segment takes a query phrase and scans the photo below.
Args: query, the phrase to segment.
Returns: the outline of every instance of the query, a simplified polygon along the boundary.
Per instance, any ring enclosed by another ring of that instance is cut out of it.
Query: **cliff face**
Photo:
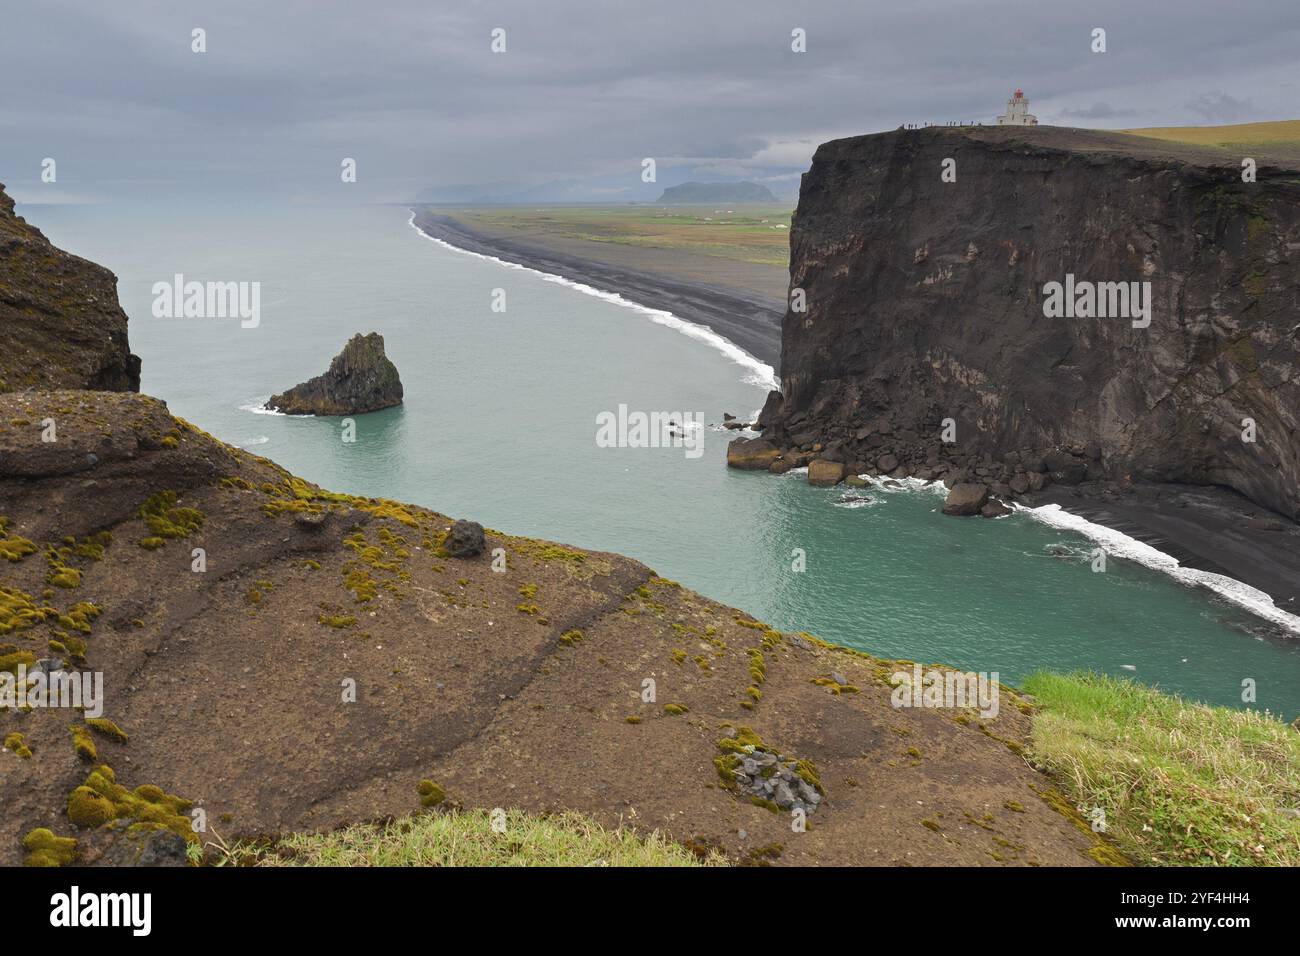
[[[764,415],[765,437],[782,447],[824,443],[833,459],[872,461],[885,449],[907,470],[928,463],[935,475],[980,465],[979,475],[1050,472],[1059,480],[1138,478],[1224,485],[1291,517],[1300,511],[1300,388],[1300,175],[1294,162],[1259,155],[1258,182],[1241,182],[1241,157],[1113,134],[1043,128],[901,131],[834,141],[820,146],[804,179],[791,236],[791,287],[805,290],[806,312],[788,311],[783,321],[782,396],[772,396]],[[1131,318],[1050,318],[1043,314],[1046,284],[1076,282],[1150,282],[1150,326],[1136,328]],[[955,419],[956,443],[940,440],[945,418]],[[941,181],[944,160],[955,159],[956,182]],[[1256,442],[1243,441],[1243,418],[1254,420]]]
[[[115,276],[107,269],[53,247],[43,234],[14,213],[14,201],[0,188],[0,325],[4,346],[0,351],[0,392],[32,388],[74,388],[132,392],[139,389],[140,360],[130,352],[127,334],[127,317],[118,302]]]

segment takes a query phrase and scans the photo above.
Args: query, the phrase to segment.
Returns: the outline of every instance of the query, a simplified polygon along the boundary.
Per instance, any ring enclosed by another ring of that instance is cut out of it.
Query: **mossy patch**
[[[86,718],[85,723],[92,730],[107,738],[120,743],[126,743],[129,738],[126,732],[121,729],[112,719],[101,718]]]
[[[12,732],[5,737],[3,743],[4,749],[11,751],[19,757],[25,759],[30,759],[33,753],[29,746],[26,744],[24,735],[19,732]]]
[[[60,837],[47,828],[35,828],[23,838],[23,846],[27,853],[23,864],[33,867],[55,867],[71,865],[76,859],[77,842],[74,838]]]
[[[378,592],[378,584],[364,568],[352,568],[344,572],[344,586],[352,592],[357,603],[365,603],[374,599]]]
[[[356,626],[357,620],[354,616],[338,614],[329,614],[321,613],[318,618],[319,623],[332,628],[341,629],[351,628]]]
[[[558,561],[581,565],[586,563],[588,557],[586,553],[559,545],[534,539],[522,538],[515,538],[511,540],[512,550],[543,563]]]
[[[94,762],[98,758],[96,746],[87,727],[73,724],[69,729],[75,751],[80,758],[88,762]]]
[[[57,611],[49,606],[37,606],[30,594],[15,588],[0,587],[0,634],[26,630],[31,628],[51,617],[57,616]],[[3,655],[0,655],[0,670],[7,670],[2,661]]]
[[[429,780],[425,779],[419,782],[417,789],[421,799],[421,805],[426,808],[434,807],[444,802],[446,798],[446,793],[443,787]]]
[[[0,655],[0,672],[5,672],[16,674],[20,666],[32,667],[36,663],[37,659],[35,655],[29,651],[23,650],[17,650]]]
[[[812,761],[805,759],[797,760],[794,767],[795,774],[806,783],[824,796],[826,792],[822,784],[817,768]]]
[[[74,826],[85,829],[93,829],[108,823],[116,817],[116,810],[113,804],[108,798],[86,786],[82,785],[75,788],[68,798],[67,805],[67,817]]]
[[[182,539],[198,531],[206,520],[204,514],[197,509],[178,506],[178,495],[173,491],[164,491],[151,496],[141,507],[139,513],[150,533],[150,538],[171,539]]]
[[[88,634],[92,631],[91,624],[102,612],[102,608],[92,602],[82,601],[76,604],[64,614],[58,614],[56,620],[59,625],[70,630]]]
[[[32,541],[24,537],[16,535],[10,535],[7,530],[9,519],[5,517],[0,517],[0,557],[11,562],[18,562],[29,555],[35,553],[38,549]]]
[[[84,783],[73,791],[68,800],[68,815],[71,822],[83,828],[91,828],[116,820],[148,825],[174,833],[193,845],[200,842],[192,827],[188,812],[192,805],[190,801],[167,793],[155,785],[143,785],[132,791],[117,783],[113,770],[104,764],[90,772]]]
[[[95,561],[103,560],[106,550],[112,542],[112,534],[108,531],[101,531],[87,537],[73,547],[74,553],[79,557]]]

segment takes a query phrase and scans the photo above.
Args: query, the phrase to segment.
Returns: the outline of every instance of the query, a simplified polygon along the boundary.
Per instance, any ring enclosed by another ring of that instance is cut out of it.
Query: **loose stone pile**
[[[782,810],[802,809],[806,814],[811,815],[823,799],[818,792],[796,774],[794,761],[783,763],[777,755],[764,751],[756,751],[750,755],[741,758],[739,769],[732,772],[740,789],[748,794],[773,803]]]
[[[751,798],[753,802],[773,810],[789,811],[798,809],[810,816],[824,800],[824,792],[819,784],[816,769],[809,761],[786,758],[769,748],[748,728],[738,728],[736,738],[727,738],[719,742],[719,748],[726,752],[714,761],[725,786]]]

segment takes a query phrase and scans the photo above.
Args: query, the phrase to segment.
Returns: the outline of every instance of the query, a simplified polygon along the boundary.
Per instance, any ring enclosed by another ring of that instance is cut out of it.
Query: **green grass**
[[[476,867],[501,866],[598,866],[631,867],[725,865],[725,858],[715,855],[701,862],[692,852],[654,832],[642,837],[626,829],[606,829],[578,812],[566,812],[550,816],[533,816],[517,811],[507,811],[504,833],[494,832],[489,811],[475,810],[430,813],[396,820],[386,824],[360,824],[326,834],[301,834],[289,836],[268,850],[251,851],[258,866],[453,866]]]
[[[455,216],[472,227],[476,225],[490,232],[504,229],[537,235],[648,248],[671,249],[755,264],[789,266],[789,238],[792,210],[789,206],[761,206],[722,203],[709,205],[671,206],[648,204],[604,207],[470,208],[456,211]]]
[[[1032,760],[1058,778],[1072,800],[1082,806],[1104,808],[1109,835],[1131,860],[1145,865],[1300,865],[1300,780],[1300,731],[1267,714],[1191,703],[1132,682],[1094,674],[1034,674],[1022,686],[1042,707],[1033,724]]]
[[[1260,164],[1284,166],[1294,169],[1300,166],[1300,120],[1281,121],[1217,126],[1148,128],[1118,131],[1125,134],[1218,151],[1223,161],[1236,166],[1244,156],[1255,157]]]
[[[1300,120],[1281,121],[1213,126],[1166,127],[1121,130],[1120,132],[1173,142],[1224,148],[1234,148],[1252,145],[1300,145]]]

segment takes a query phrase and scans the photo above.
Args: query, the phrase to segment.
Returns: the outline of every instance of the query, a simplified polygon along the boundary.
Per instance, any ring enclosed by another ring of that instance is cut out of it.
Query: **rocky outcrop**
[[[118,302],[115,275],[103,267],[55,248],[46,237],[14,212],[14,203],[0,184],[0,325],[5,345],[0,351],[0,391],[67,388],[133,392],[139,389],[140,359],[130,352],[127,333],[127,317]]]
[[[485,546],[485,534],[482,525],[476,522],[463,519],[456,521],[452,526],[444,543],[445,548],[450,556],[457,558],[469,558],[481,554]]]
[[[367,335],[356,334],[345,346],[341,353],[333,359],[327,372],[266,401],[266,407],[291,415],[309,415],[332,416],[362,414],[402,404],[403,390],[396,367],[385,355],[383,337],[375,332]]]
[[[943,507],[943,513],[948,515],[965,516],[979,514],[988,501],[988,489],[984,484],[980,483],[967,482],[954,485],[949,491]]]
[[[845,466],[841,463],[819,458],[809,462],[807,480],[810,485],[825,487],[832,487],[844,479],[845,471]]]
[[[727,466],[745,470],[767,470],[774,461],[780,457],[780,451],[772,442],[757,438],[753,439],[738,438],[729,443],[727,453]]]
[[[823,445],[841,459],[889,471],[1035,490],[1048,483],[1166,481],[1227,486],[1288,517],[1300,513],[1300,318],[1300,181],[1295,162],[1256,152],[1257,182],[1243,183],[1241,157],[1118,134],[1041,127],[907,130],[834,141],[820,147],[804,180],[791,238],[791,287],[804,290],[806,312],[788,311],[783,321],[782,394],[771,396],[759,418],[764,438],[784,451]],[[1133,313],[1103,318],[1050,317],[1044,310],[1053,282],[1065,282],[1150,283],[1150,322]],[[940,178],[947,159],[955,160],[956,181]]]

